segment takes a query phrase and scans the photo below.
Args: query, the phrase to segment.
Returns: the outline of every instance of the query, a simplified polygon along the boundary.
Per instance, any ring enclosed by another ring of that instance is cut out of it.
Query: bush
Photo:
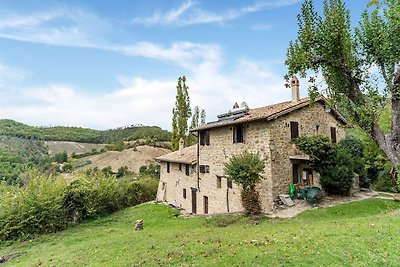
[[[52,232],[66,228],[65,211],[62,205],[63,196],[65,191],[66,182],[61,178],[48,178],[34,174],[25,187],[16,189],[5,193],[0,201],[0,240],[13,239],[17,238],[24,239],[28,238],[32,235],[36,234]]]
[[[110,213],[129,206],[135,205],[155,199],[158,184],[158,180],[152,178],[135,180],[119,180],[104,174],[100,171],[93,171],[88,175],[83,174],[68,182],[60,176],[49,178],[36,173],[30,173],[25,187],[8,186],[0,183],[0,240],[17,239],[27,239],[33,235],[58,231],[65,228],[69,225],[77,223],[87,218],[93,218]]]
[[[392,171],[391,167],[387,166],[386,168],[378,173],[378,177],[377,181],[375,185],[375,190],[380,191],[386,192],[399,193],[400,189],[396,181],[395,182],[390,173]]]
[[[232,157],[229,162],[225,166],[224,170],[228,177],[237,183],[242,186],[242,190],[241,194],[242,202],[246,214],[259,214],[261,211],[261,207],[259,199],[259,195],[255,188],[256,183],[262,179],[260,173],[264,171],[265,165],[265,161],[261,160],[258,154],[254,154],[246,152],[242,153],[242,154]]]
[[[367,181],[367,173],[365,167],[365,163],[362,157],[364,147],[361,141],[351,138],[347,138],[343,140],[337,145],[332,144],[326,136],[314,136],[312,137],[300,137],[295,140],[297,146],[303,151],[310,156],[312,166],[321,176],[320,181],[323,188],[327,193],[345,195],[349,194],[353,183],[354,173],[356,173],[360,176],[360,180],[364,182],[364,185]]]

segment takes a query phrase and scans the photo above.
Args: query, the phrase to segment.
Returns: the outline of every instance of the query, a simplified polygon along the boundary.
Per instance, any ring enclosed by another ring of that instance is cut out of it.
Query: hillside
[[[104,131],[78,127],[66,127],[62,126],[46,127],[42,127],[30,126],[13,120],[3,119],[0,122],[0,135],[24,138],[27,139],[34,139],[50,141],[65,141],[89,143],[111,143],[123,140],[134,140],[142,138],[151,139],[155,141],[166,141],[170,139],[170,133],[156,126],[137,126],[121,127],[116,129],[104,130]]]
[[[13,154],[26,158],[34,156],[35,157],[39,157],[43,156],[47,154],[47,149],[46,144],[42,141],[35,140],[9,136],[4,136],[0,135],[0,149],[3,149],[13,153]]]
[[[107,145],[103,144],[83,143],[74,142],[62,141],[45,141],[46,146],[47,144],[48,150],[50,155],[54,155],[61,152],[67,152],[68,155],[71,155],[73,153],[78,154],[82,154],[86,153],[91,152],[95,149],[95,150],[99,151],[105,147]]]
[[[248,218],[240,216],[223,216],[188,218],[174,217],[178,212],[163,205],[148,204],[126,209],[111,215],[81,224],[56,234],[49,234],[27,242],[19,242],[9,245],[0,243],[0,257],[4,256],[12,266],[399,266],[398,246],[400,240],[398,219],[400,208],[399,202],[371,199],[339,205],[334,207],[313,209],[290,219]],[[135,232],[134,227],[137,219],[144,219],[144,230]]]
[[[163,148],[154,147],[148,146],[139,146],[135,149],[133,148],[124,150],[120,152],[118,151],[107,151],[107,152],[82,158],[80,161],[86,161],[90,160],[91,164],[83,166],[81,169],[95,168],[96,167],[100,169],[106,167],[111,166],[112,170],[116,172],[120,167],[127,166],[131,171],[138,172],[140,167],[144,165],[154,164],[155,162],[154,158],[171,152],[170,150]]]

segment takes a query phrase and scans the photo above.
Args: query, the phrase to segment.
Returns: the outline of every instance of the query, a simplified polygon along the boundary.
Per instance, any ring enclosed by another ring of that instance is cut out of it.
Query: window
[[[199,168],[200,173],[208,173],[210,172],[209,167],[209,165],[200,165]]]
[[[204,204],[204,214],[208,214],[208,198],[209,197],[205,196],[203,198],[204,202],[203,200]]]
[[[221,187],[222,178],[221,177],[217,177],[217,188],[221,188],[222,186]]]
[[[185,166],[185,173],[188,177],[190,173],[190,166],[191,165],[187,164]]]
[[[183,164],[179,163],[179,171],[182,171],[182,165]]]
[[[184,187],[183,192],[183,198],[186,199],[187,195],[186,194],[186,190]]]
[[[299,136],[299,129],[298,125],[299,126],[298,122],[291,121],[290,124],[291,140],[293,140]]]
[[[243,143],[244,139],[244,128],[242,124],[240,124],[233,127],[233,143]]]
[[[199,136],[200,141],[200,145],[204,146],[205,145],[210,145],[210,132],[208,131],[201,131],[200,133],[199,131],[200,137]]]
[[[319,131],[320,125],[316,125],[316,132],[318,135]]]
[[[336,128],[334,127],[329,128],[331,129],[331,141],[332,143],[336,143],[337,142],[336,133]]]
[[[233,185],[232,180],[229,180],[228,178],[227,183],[227,187],[231,189],[232,189]]]
[[[167,162],[167,173],[170,173],[170,164],[171,163]]]

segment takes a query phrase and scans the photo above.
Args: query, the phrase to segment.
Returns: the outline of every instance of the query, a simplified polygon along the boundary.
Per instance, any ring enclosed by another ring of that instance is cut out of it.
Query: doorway
[[[192,191],[191,195],[192,199],[192,212],[193,214],[197,214],[197,192],[196,194],[197,189],[196,188],[192,188],[191,193]]]

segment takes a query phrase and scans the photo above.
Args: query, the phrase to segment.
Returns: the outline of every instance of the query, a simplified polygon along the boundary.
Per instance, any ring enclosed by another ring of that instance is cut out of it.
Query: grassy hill
[[[34,157],[46,155],[48,151],[46,145],[43,141],[27,139],[15,137],[7,136],[0,136],[0,149],[6,150],[18,155],[18,156],[27,158],[29,157],[36,156]]]
[[[398,251],[400,226],[398,222],[400,211],[400,202],[371,199],[339,205],[335,207],[307,211],[292,219],[245,218],[240,216],[218,216],[211,218],[202,217],[192,218],[178,218],[174,216],[177,212],[163,205],[148,204],[124,210],[107,217],[84,223],[57,234],[46,235],[31,241],[11,244],[0,244],[0,255],[10,260],[9,266],[191,266],[398,266],[400,259]],[[144,231],[134,231],[135,219],[144,219]]]
[[[141,166],[145,165],[156,164],[154,158],[171,152],[169,149],[147,146],[139,146],[134,149],[126,149],[122,151],[108,151],[100,154],[88,156],[82,158],[78,160],[83,161],[90,161],[91,163],[81,168],[83,169],[94,168],[96,167],[100,169],[110,166],[113,171],[115,172],[121,167],[127,166],[131,171],[138,173]]]
[[[91,152],[94,150],[100,151],[102,149],[106,146],[105,144],[83,143],[76,142],[62,141],[45,141],[45,145],[46,144],[48,148],[48,152],[50,155],[54,155],[61,152],[67,152],[68,156],[74,153],[77,154],[82,154],[86,153]]]
[[[55,127],[40,127],[30,126],[13,120],[3,119],[0,122],[0,135],[18,137],[28,139],[36,139],[50,141],[65,141],[91,143],[111,143],[123,140],[134,140],[142,138],[148,138],[153,139],[156,141],[166,141],[170,139],[170,133],[156,126],[131,126],[101,131],[87,128],[75,127],[53,126]]]

